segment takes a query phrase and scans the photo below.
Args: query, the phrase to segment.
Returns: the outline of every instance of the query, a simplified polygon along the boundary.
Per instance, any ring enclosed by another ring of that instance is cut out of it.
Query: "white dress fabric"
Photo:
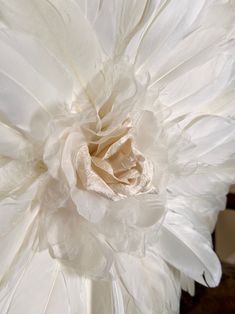
[[[229,185],[235,181],[235,92],[234,75],[235,1],[229,0],[0,0],[0,314],[168,314],[179,313],[181,289],[194,294],[194,280],[210,288],[218,285],[221,277],[221,265],[212,247],[211,235],[219,212],[224,208]]]

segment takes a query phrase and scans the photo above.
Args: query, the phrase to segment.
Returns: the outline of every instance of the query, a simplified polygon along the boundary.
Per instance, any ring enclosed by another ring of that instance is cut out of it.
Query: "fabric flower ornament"
[[[223,209],[229,185],[234,182],[235,143],[234,98],[234,5],[233,1],[207,0],[191,1],[187,0],[99,1],[73,0],[0,0],[0,246],[0,313],[62,313],[123,314],[178,313],[181,288],[193,294],[195,281],[210,287],[218,285],[221,274],[220,263],[211,247],[211,236],[218,212]]]

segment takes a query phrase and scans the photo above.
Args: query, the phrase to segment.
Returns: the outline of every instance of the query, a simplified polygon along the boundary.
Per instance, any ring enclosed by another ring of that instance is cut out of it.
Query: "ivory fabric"
[[[218,286],[221,275],[220,262],[213,250],[211,236],[219,211],[223,210],[229,186],[235,182],[235,95],[234,74],[235,2],[230,0],[31,0],[0,0],[0,314],[178,314],[181,289],[194,293],[194,280],[208,287]]]

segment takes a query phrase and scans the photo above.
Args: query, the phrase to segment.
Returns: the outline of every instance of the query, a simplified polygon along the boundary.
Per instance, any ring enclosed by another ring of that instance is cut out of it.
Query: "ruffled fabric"
[[[181,288],[194,294],[194,280],[210,288],[219,284],[221,273],[220,263],[212,248],[211,236],[219,211],[224,208],[229,185],[235,182],[234,39],[235,9],[233,1],[211,0],[190,1],[186,0],[102,1],[72,0],[0,0],[0,253],[0,313],[13,313],[156,314],[178,313]]]

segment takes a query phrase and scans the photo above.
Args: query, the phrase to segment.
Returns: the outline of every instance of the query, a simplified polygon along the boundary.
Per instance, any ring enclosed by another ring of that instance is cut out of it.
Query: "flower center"
[[[121,125],[110,131],[103,131],[99,132],[99,135],[95,134],[88,143],[84,144],[78,151],[76,162],[76,168],[78,179],[83,187],[84,188],[98,193],[110,199],[115,200],[121,199],[130,196],[149,192],[152,188],[151,184],[153,172],[152,166],[134,146],[134,140],[131,133],[132,127],[130,119],[126,119]],[[84,128],[85,134],[89,130]]]

